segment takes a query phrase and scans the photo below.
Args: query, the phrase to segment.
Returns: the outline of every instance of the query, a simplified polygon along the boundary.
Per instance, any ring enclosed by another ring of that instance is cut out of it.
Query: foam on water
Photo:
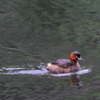
[[[53,76],[59,76],[57,77],[66,76],[71,76],[72,74],[76,74],[81,75],[79,74],[84,74],[88,73],[92,71],[92,69],[88,68],[86,69],[80,69],[79,71],[70,73],[58,74],[50,74]]]
[[[50,73],[45,69],[43,67],[42,71],[41,69],[39,70],[35,70],[37,69],[32,68],[29,70],[28,70],[25,68],[4,68],[0,69],[0,72],[1,70],[0,74],[5,74],[9,75],[10,73],[10,75],[19,74],[27,74],[40,75],[44,75]],[[5,72],[6,71],[8,72]]]
[[[27,74],[40,75],[46,75],[47,73],[47,72],[39,70],[23,70],[21,71],[10,72],[4,73],[0,73],[1,74],[13,75],[16,74]]]
[[[29,65],[29,63],[27,67],[23,67],[11,68],[13,67],[9,68],[6,68],[4,67],[0,69],[0,74],[12,75],[17,74],[25,74],[38,75],[48,75],[48,74],[52,76],[59,76],[57,77],[66,76],[71,76],[73,74],[84,74],[88,73],[92,71],[93,70],[89,68],[85,69],[81,69],[81,67],[79,71],[70,73],[56,74],[49,73],[49,72],[44,65],[44,63],[40,63],[40,65],[36,67],[38,69],[35,69],[33,65]]]
[[[29,70],[28,70],[24,68],[4,68],[0,69],[0,72],[1,70],[0,74],[4,74],[8,75],[11,74],[9,75],[20,74],[26,74],[39,75],[48,75],[48,74],[52,76],[59,76],[57,77],[66,76],[71,76],[73,74],[84,74],[88,73],[92,71],[93,70],[89,68],[87,69],[80,69],[79,71],[70,73],[58,74],[49,74],[49,71],[45,69],[47,68],[44,68],[41,70],[42,69],[38,70],[37,70],[33,68]],[[8,72],[3,72],[3,70],[7,71]]]

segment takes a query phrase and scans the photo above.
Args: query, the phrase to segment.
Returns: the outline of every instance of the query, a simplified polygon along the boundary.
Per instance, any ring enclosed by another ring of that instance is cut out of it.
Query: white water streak
[[[28,70],[25,68],[19,68],[21,67],[15,68],[4,68],[4,66],[1,70],[0,68],[1,73],[0,74],[12,75],[17,74],[25,74],[38,75],[48,75],[48,74],[52,76],[59,76],[57,77],[66,76],[71,76],[73,74],[80,74],[78,75],[83,74],[84,74],[88,73],[92,71],[93,70],[89,68],[87,69],[80,69],[79,71],[70,73],[56,74],[49,74],[49,72],[45,67],[44,69],[44,65],[43,68],[38,70],[37,70],[33,68],[32,68],[29,70]],[[6,71],[8,72],[3,72]]]

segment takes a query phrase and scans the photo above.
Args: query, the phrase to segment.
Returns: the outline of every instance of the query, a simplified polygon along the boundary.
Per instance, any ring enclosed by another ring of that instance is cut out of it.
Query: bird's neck
[[[77,64],[77,60],[71,60],[71,62],[74,66],[75,65]]]

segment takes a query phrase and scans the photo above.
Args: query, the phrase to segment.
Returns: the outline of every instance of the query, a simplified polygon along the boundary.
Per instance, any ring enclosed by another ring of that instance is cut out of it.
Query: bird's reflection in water
[[[71,86],[79,89],[81,88],[83,84],[82,85],[82,81],[81,83],[78,78],[79,78],[79,75],[75,74],[73,74],[72,76],[71,74],[70,84]]]

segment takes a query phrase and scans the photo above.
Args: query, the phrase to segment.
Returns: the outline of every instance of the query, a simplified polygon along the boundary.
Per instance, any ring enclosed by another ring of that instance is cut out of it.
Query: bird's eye
[[[80,58],[81,55],[79,54],[77,54],[77,58]]]

